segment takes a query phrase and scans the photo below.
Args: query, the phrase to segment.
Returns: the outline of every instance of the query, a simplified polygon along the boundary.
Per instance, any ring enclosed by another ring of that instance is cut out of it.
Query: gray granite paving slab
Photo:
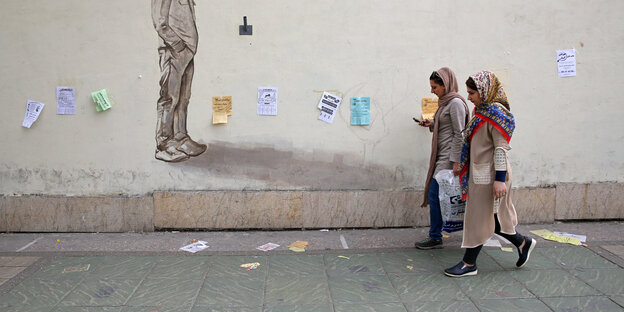
[[[192,308],[191,312],[263,312],[262,307],[209,307],[197,306]]]
[[[396,312],[407,311],[403,304],[398,302],[396,303],[380,303],[358,304],[335,304],[334,311],[339,312]]]
[[[139,284],[141,280],[110,280],[90,278],[81,283],[58,304],[62,306],[122,306],[134,291]]]
[[[318,304],[324,304],[329,303],[329,294],[328,283],[324,275],[317,276],[299,275],[297,276],[285,276],[269,277],[267,281],[265,295],[265,304],[272,305],[288,304],[291,305]]]
[[[624,295],[612,295],[608,297],[612,300],[612,301],[616,303],[620,306],[624,308]]]
[[[55,308],[52,306],[45,306],[41,307],[33,306],[23,306],[19,307],[3,307],[1,311],[6,312],[50,312]]]
[[[537,252],[553,260],[558,264],[565,268],[583,268],[587,269],[600,268],[614,268],[618,267],[614,264],[597,255],[588,249],[581,246],[572,247],[537,248]]]
[[[290,305],[272,306],[268,306],[264,308],[263,312],[329,312],[333,311],[331,304],[324,304],[322,305]]]
[[[624,259],[624,246],[622,245],[602,245],[601,247],[605,249],[615,255],[619,256],[620,258]]]
[[[203,280],[209,268],[210,257],[204,256],[187,257],[173,256],[166,256],[159,259],[148,275],[148,278],[161,278],[184,279],[194,279]]]
[[[144,307],[123,307],[120,312],[189,312],[190,307],[181,307],[183,308],[176,307],[154,306],[146,306]]]
[[[96,276],[102,279],[142,279],[152,268],[158,260],[158,257],[148,256],[126,256],[112,257],[103,257],[101,262],[96,265],[89,273],[89,276]]]
[[[270,260],[269,276],[283,276],[306,275],[324,275],[325,273],[323,255],[274,255],[269,258]]]
[[[611,295],[619,295],[624,294],[624,269],[578,269],[571,271],[571,273],[588,284],[597,289],[604,294]]]
[[[59,280],[57,279],[74,280],[81,279],[90,274],[101,265],[103,259],[99,257],[61,257],[51,261],[51,262],[34,274],[34,278],[42,279]]]
[[[414,303],[406,303],[406,307],[408,312],[479,312],[473,303],[469,301],[464,301],[453,300],[449,301],[421,301]]]
[[[441,269],[442,270],[449,267],[454,265],[461,261],[464,255],[464,249],[439,249],[430,251],[431,253],[438,262]]]
[[[534,312],[549,312],[552,310],[539,300],[535,299],[506,299],[502,300],[476,300],[475,302],[480,312],[525,312],[529,311]]]
[[[263,298],[265,289],[265,283],[264,278],[260,279],[250,279],[243,276],[221,276],[207,277],[198,295],[195,305],[202,306],[242,307],[249,306],[261,306],[263,302]]]
[[[460,278],[456,281],[462,291],[472,299],[494,299],[517,298],[536,298],[522,284],[513,279],[510,272],[500,271],[498,272],[481,272],[476,276],[472,276],[469,278]]]
[[[119,307],[75,307],[63,306],[61,307],[57,307],[51,312],[119,312],[121,308]]]
[[[76,281],[62,279],[54,280],[44,280],[31,278],[24,281],[7,293],[7,294],[0,296],[0,307],[17,306],[38,306],[43,307],[55,305],[76,286]]]
[[[563,266],[558,265],[555,260],[545,256],[538,252],[539,248],[536,248],[531,254],[529,260],[522,268],[522,270],[531,270],[554,269],[559,269]],[[518,254],[514,247],[512,252],[506,252],[499,249],[488,249],[484,251],[498,263],[503,269],[510,270],[516,270],[518,269],[515,264],[518,259]]]
[[[597,255],[601,257],[618,266],[619,267],[624,269],[624,257],[619,256],[611,251],[608,250],[599,245],[588,245],[587,248],[588,249],[593,252]]]
[[[328,276],[340,276],[363,275],[375,275],[384,274],[383,268],[376,254],[347,254],[343,255],[325,254],[326,269]]]
[[[286,251],[238,255],[157,255],[45,256],[9,283],[0,294],[0,311],[45,311],[127,312],[258,311],[496,311],[500,309],[507,311],[576,311],[580,308],[590,310],[620,311],[624,305],[624,270],[601,257],[595,251],[582,247],[560,246],[536,248],[529,264],[521,269],[514,268],[517,254],[504,252],[498,249],[484,249],[479,257],[479,272],[478,276],[453,279],[442,275],[442,269],[462,260],[464,250],[448,248],[442,250],[424,251],[410,249],[371,251],[338,251],[294,254]],[[239,265],[259,261],[259,268],[247,271]],[[572,259],[575,263],[557,264],[563,258]],[[6,261],[13,256],[0,257]]]
[[[607,297],[595,296],[590,296],[586,297],[569,297],[547,298],[541,300],[556,312],[583,312],[588,311],[621,312],[623,309]]]
[[[183,279],[179,280],[171,279],[147,279],[142,282],[126,304],[129,306],[161,306],[175,308],[190,307],[192,304],[203,281],[199,280],[189,280]]]
[[[441,273],[419,273],[414,274],[390,275],[391,281],[400,297],[402,302],[419,302],[424,300],[429,301],[469,300],[464,295],[461,290],[455,282]],[[464,277],[467,279],[473,278],[471,277]]]
[[[268,268],[268,258],[265,256],[215,256],[210,259],[208,274],[206,276],[237,276],[249,278],[259,278],[264,279],[267,273]],[[256,269],[248,270],[240,266],[243,264],[254,263],[256,262],[260,264]]]
[[[424,251],[410,251],[408,252],[382,253],[379,254],[379,258],[386,272],[391,273],[406,273],[427,272],[429,273],[434,272],[438,272],[442,269],[437,261],[430,252]]]
[[[519,270],[510,272],[513,277],[519,281],[533,293],[539,297],[577,296],[594,295],[599,295],[598,291],[588,285],[565,270],[557,269],[552,270],[543,270],[525,271]]]
[[[372,303],[395,302],[400,302],[399,298],[396,293],[386,275],[353,275],[349,276],[338,276],[329,278],[329,284],[331,296],[334,303]]]

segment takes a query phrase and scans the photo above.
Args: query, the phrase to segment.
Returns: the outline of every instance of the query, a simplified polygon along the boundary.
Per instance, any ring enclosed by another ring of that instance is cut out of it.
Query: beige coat
[[[501,232],[508,234],[515,234],[515,227],[517,223],[517,215],[511,199],[511,191],[512,173],[508,153],[511,148],[501,133],[490,124],[486,122],[473,136],[470,147],[470,156],[468,190],[468,195],[465,212],[462,248],[472,248],[483,244],[494,235],[495,224],[494,220],[495,206],[498,206],[497,216],[501,225]],[[493,184],[495,180],[494,159],[494,150],[500,147],[506,153],[507,173],[506,183],[507,189],[506,195],[500,199],[500,203],[495,203],[493,192]]]
[[[463,138],[462,133],[465,127],[466,121],[468,115],[467,110],[467,106],[458,98],[453,98],[446,106],[442,108],[439,119],[434,122],[439,122],[436,162],[433,176],[435,177],[439,171],[447,169],[453,170],[453,163],[459,163],[460,161]]]

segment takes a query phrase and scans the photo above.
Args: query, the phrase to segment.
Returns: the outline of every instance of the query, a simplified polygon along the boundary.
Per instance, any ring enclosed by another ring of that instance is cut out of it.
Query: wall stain
[[[389,168],[373,164],[352,164],[346,163],[345,159],[359,159],[355,155],[345,154],[326,154],[321,157],[327,161],[315,160],[313,156],[323,153],[300,150],[281,151],[270,145],[244,144],[235,144],[217,141],[209,144],[207,151],[203,154],[182,163],[172,164],[170,166],[198,169],[212,175],[234,177],[244,177],[268,182],[269,188],[294,187],[312,190],[393,189],[398,189],[406,187],[411,178],[405,175],[404,168]]]

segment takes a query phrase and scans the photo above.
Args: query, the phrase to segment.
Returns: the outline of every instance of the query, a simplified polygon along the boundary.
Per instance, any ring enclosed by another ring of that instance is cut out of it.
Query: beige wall
[[[196,13],[200,39],[188,121],[190,135],[209,146],[208,152],[183,163],[172,164],[154,160],[156,109],[159,76],[156,33],[152,26],[149,1],[105,0],[0,0],[0,80],[0,105],[4,122],[0,123],[0,195],[31,194],[83,196],[118,195],[143,195],[158,191],[215,190],[384,190],[423,189],[431,137],[428,131],[416,127],[410,117],[420,115],[420,98],[429,97],[428,78],[431,71],[443,66],[454,68],[462,85],[467,75],[489,68],[501,76],[517,121],[512,154],[516,187],[534,187],[562,183],[624,182],[624,111],[619,91],[624,85],[624,25],[621,21],[622,1],[414,1],[351,0],[347,1],[217,1],[197,0]],[[343,105],[333,125],[317,121],[319,90],[337,90],[347,99],[353,96],[371,96],[371,126],[350,126],[348,105]],[[257,117],[255,99],[257,86],[279,86],[279,116]],[[77,90],[77,115],[71,116],[56,115],[55,86],[74,86]],[[226,126],[211,125],[211,96],[233,95],[233,115]],[[571,48],[577,51],[578,77],[558,78],[554,50]],[[31,129],[20,127],[27,99],[46,103],[43,113]],[[89,93],[106,87],[114,103],[112,110],[97,114]],[[238,28],[244,14],[254,29],[254,36],[238,36]]]

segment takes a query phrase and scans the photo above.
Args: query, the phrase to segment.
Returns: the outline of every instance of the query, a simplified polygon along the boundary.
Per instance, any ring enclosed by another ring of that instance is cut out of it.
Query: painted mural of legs
[[[152,17],[155,28],[159,36],[159,51],[161,75],[160,84],[160,94],[157,105],[156,149],[155,158],[161,160],[169,162],[176,162],[185,160],[192,156],[201,155],[206,149],[206,145],[200,144],[194,141],[189,137],[186,126],[187,110],[189,104],[194,67],[193,59],[197,49],[198,37],[195,21],[194,2],[190,0],[152,0]]]
[[[178,53],[167,47],[160,47],[161,78],[160,83],[161,88],[160,97],[157,103],[158,121],[157,120],[156,139],[157,143],[156,158],[164,161],[175,162],[185,160],[192,156],[196,156],[206,151],[206,145],[197,143],[190,138],[187,132],[186,125],[187,111],[191,94],[191,86],[194,69],[193,54],[188,48]]]
[[[156,142],[157,144],[155,157],[161,160],[171,162],[181,161],[190,158],[188,155],[177,149],[179,143],[174,138],[174,120],[179,117],[175,113],[179,105],[182,77],[187,65],[192,57],[191,53],[175,53],[170,47],[164,46],[159,47],[161,76],[160,83],[160,96],[157,103],[157,117]],[[180,56],[186,56],[184,60]]]
[[[190,156],[195,156],[199,155],[205,151],[207,147],[203,144],[200,144],[191,139],[187,132],[186,123],[187,110],[191,94],[191,86],[194,69],[194,60],[192,58],[184,72],[181,79],[181,88],[179,96],[180,98],[179,103],[174,112],[174,120],[173,124],[174,140],[179,143],[176,149]]]

